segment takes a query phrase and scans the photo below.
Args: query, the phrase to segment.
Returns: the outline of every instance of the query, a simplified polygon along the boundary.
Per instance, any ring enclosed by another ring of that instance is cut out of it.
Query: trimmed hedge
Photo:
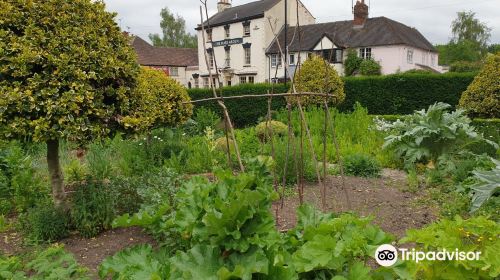
[[[399,74],[383,76],[363,77],[344,77],[346,100],[338,107],[342,111],[351,111],[357,101],[367,108],[370,114],[385,115],[394,115],[411,114],[415,110],[421,110],[436,102],[445,102],[455,107],[458,103],[462,93],[474,79],[475,74],[467,73],[450,73],[446,74]],[[241,127],[256,124],[260,118],[265,116],[267,112],[267,98],[245,98],[225,101],[232,119],[237,127]],[[248,94],[265,94],[271,90],[272,84],[248,84],[222,88],[222,96],[232,96]],[[189,89],[189,96],[194,100],[213,97],[212,91],[208,89]],[[221,114],[220,109],[216,101],[195,104],[195,110],[201,106],[211,109]],[[286,99],[282,98],[273,98],[272,109],[277,110],[286,107]],[[283,93],[288,91],[288,85],[279,84],[275,86],[274,93]]]
[[[237,127],[241,127],[253,125],[257,123],[261,117],[265,117],[267,113],[267,98],[243,98],[239,99],[225,100],[224,102],[229,112],[232,121]],[[246,84],[222,88],[222,94],[224,97],[251,94],[267,94],[268,90],[270,93],[272,89],[272,84]],[[190,89],[188,92],[192,100],[204,99],[213,97],[213,93],[211,89]],[[208,101],[201,103],[196,103],[194,109],[202,107],[208,108],[218,113],[223,118],[221,107],[217,103],[217,101]],[[272,106],[272,110],[278,110],[286,107],[286,100],[282,97],[273,98]],[[288,91],[289,86],[282,84],[274,84],[274,93],[284,93]],[[219,88],[217,92],[218,96],[220,93]]]

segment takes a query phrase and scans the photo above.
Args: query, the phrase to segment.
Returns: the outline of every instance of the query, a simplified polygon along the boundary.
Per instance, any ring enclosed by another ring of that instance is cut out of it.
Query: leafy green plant
[[[381,168],[379,164],[376,160],[369,156],[362,154],[354,154],[352,155],[348,155],[344,160],[344,165],[345,171],[347,175],[365,177],[380,177]]]
[[[268,121],[263,121],[256,126],[255,129],[257,137],[262,141],[265,142],[269,139],[271,135],[274,136],[279,136],[279,137],[287,135],[288,131],[288,126],[285,124],[281,122],[277,121],[273,121],[267,122]]]
[[[463,110],[459,110],[452,112],[447,112],[451,105],[440,103],[433,104],[426,110],[418,111],[403,120],[399,120],[391,124],[392,134],[386,137],[384,145],[385,148],[392,148],[397,154],[403,158],[408,166],[420,162],[429,161],[436,165],[440,159],[449,159],[450,156],[459,151],[468,143],[472,141],[482,140],[487,142],[494,146],[498,145],[484,138],[475,131],[475,129],[470,124],[471,120],[465,115]]]
[[[64,251],[64,247],[60,245],[55,245],[50,247],[38,254],[37,254],[35,259],[31,261],[26,265],[26,269],[35,272],[32,278],[37,279],[55,280],[64,279],[76,279],[80,280],[89,279],[88,274],[88,270],[77,263],[72,255]]]
[[[368,59],[364,59],[360,64],[359,69],[361,75],[366,76],[376,76],[381,75],[381,65],[376,61],[372,58]]]
[[[0,253],[0,279],[5,280],[9,280],[11,279],[16,280],[27,279],[26,275],[25,274],[23,270],[22,272],[23,267],[22,260],[18,257],[13,256],[11,257],[3,257]]]
[[[500,161],[493,159],[491,159],[496,166],[493,170],[489,171],[478,171],[480,170],[473,171],[474,176],[479,182],[471,186],[471,188],[474,194],[472,198],[471,208],[471,212],[475,212],[489,199],[496,194],[500,193]]]
[[[360,65],[363,61],[363,59],[359,57],[355,49],[349,49],[347,53],[347,57],[344,63],[345,67],[345,76],[352,76],[356,74],[359,70]]]
[[[221,123],[221,119],[218,114],[209,108],[202,107],[195,110],[192,119],[186,123],[183,127],[184,131],[191,135],[203,135],[207,127],[214,129]]]
[[[500,261],[498,258],[498,250],[500,250],[500,239],[498,239],[498,235],[500,228],[499,224],[484,217],[476,217],[465,220],[458,216],[453,220],[444,219],[419,230],[416,229],[408,230],[406,237],[399,242],[404,243],[417,243],[417,249],[424,251],[439,251],[443,249],[450,251],[481,252],[479,260],[455,260],[435,261],[425,260],[418,262],[407,262],[407,268],[413,279],[494,279],[500,275]]]
[[[115,215],[114,202],[113,195],[109,187],[109,182],[95,180],[91,177],[89,177],[77,187],[72,198],[71,219],[72,223],[81,235],[88,238],[94,237],[103,231],[111,227],[111,224]]]
[[[155,253],[150,245],[145,245],[144,244],[128,248],[117,253],[114,256],[106,258],[99,266],[99,276],[103,279],[111,277],[113,279],[167,279],[169,272],[169,261],[161,254]]]
[[[468,113],[475,117],[498,118],[500,117],[500,86],[498,83],[498,77],[500,74],[500,54],[489,55],[486,60],[484,67],[469,86],[463,93],[459,103],[460,107],[468,111]]]
[[[20,220],[20,226],[26,237],[29,241],[34,243],[45,242],[52,242],[60,240],[69,235],[69,217],[67,212],[63,209],[55,205],[51,202],[42,202],[40,204],[30,209],[24,214],[21,215]]]

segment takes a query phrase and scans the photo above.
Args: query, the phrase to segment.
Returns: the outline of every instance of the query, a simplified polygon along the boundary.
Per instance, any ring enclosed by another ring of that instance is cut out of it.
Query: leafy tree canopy
[[[491,29],[487,25],[476,18],[476,14],[470,11],[468,12],[458,12],[457,17],[452,23],[452,27],[453,41],[456,42],[470,41],[476,43],[481,49],[485,49],[491,36]]]
[[[1,1],[0,6],[0,123],[3,138],[18,138],[39,141],[55,140],[65,138],[81,141],[104,135],[109,131],[117,113],[128,103],[129,93],[134,86],[138,68],[133,52],[114,21],[114,15],[105,11],[103,2],[86,0],[64,1],[57,0],[39,1],[15,0],[17,1]]]
[[[459,105],[468,111],[473,116],[492,118],[500,118],[500,84],[499,80],[500,74],[500,54],[496,55],[489,55],[483,68],[466,90],[462,95]]]
[[[344,84],[342,80],[335,69],[320,56],[313,55],[312,57],[306,60],[297,72],[296,77],[295,75],[296,88],[298,92],[308,92],[330,94],[332,96],[329,101],[336,105],[341,103],[345,100]],[[302,96],[300,98],[304,105],[323,103],[324,98],[317,96]]]
[[[178,15],[173,15],[168,8],[163,8],[160,14],[162,18],[160,25],[162,30],[162,34],[150,34],[149,37],[152,42],[154,46],[167,47],[197,48],[197,39],[196,35],[192,35],[186,31],[186,26],[185,21],[182,17]]]
[[[149,68],[143,67],[140,72],[138,79],[138,85],[131,95],[130,108],[129,114],[121,119],[122,124],[127,128],[136,131],[146,131],[161,125],[174,125],[186,121],[192,113],[192,104],[183,104],[190,99],[186,89],[176,81],[168,77],[162,71]]]

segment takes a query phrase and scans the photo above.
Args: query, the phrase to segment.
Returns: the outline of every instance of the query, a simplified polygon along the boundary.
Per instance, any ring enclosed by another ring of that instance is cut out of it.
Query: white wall
[[[418,64],[427,66],[441,72],[441,69],[438,65],[438,54],[436,53],[417,48],[411,47],[404,45],[395,45],[393,46],[388,46],[372,47],[372,57],[382,65],[382,74],[392,74],[400,72],[403,72],[414,69],[423,69]],[[413,61],[408,61],[408,51],[413,51]]]

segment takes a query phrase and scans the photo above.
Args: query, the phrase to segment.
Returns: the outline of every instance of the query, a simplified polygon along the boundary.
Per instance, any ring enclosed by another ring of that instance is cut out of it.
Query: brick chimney
[[[221,12],[232,7],[231,0],[219,0],[218,4],[217,2],[218,12]]]
[[[368,6],[366,5],[364,0],[359,1],[359,0],[356,3],[355,7],[354,5],[354,20],[353,22],[355,26],[363,26],[365,22],[368,17]]]

